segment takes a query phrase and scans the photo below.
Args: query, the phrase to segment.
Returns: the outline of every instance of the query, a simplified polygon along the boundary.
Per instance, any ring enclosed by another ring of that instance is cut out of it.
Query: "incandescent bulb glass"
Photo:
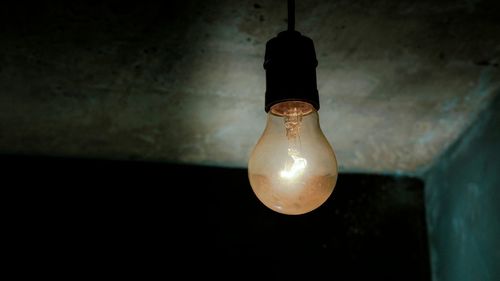
[[[273,105],[269,110],[266,128],[251,154],[248,166],[248,172],[250,183],[254,192],[260,201],[269,208],[280,213],[292,215],[304,214],[317,208],[325,202],[332,193],[336,183],[338,171],[336,158],[333,150],[320,128],[317,110],[310,103],[299,101],[284,101]]]

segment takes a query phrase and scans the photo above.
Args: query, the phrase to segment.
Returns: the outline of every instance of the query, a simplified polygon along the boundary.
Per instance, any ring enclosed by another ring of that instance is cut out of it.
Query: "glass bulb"
[[[316,110],[311,104],[299,101],[286,101],[272,106],[268,114],[268,118],[266,127],[251,155],[248,166],[248,171],[250,183],[254,192],[260,201],[269,208],[280,213],[292,215],[304,214],[317,208],[325,202],[333,192],[337,178],[337,163],[333,149],[319,127],[319,118]]]

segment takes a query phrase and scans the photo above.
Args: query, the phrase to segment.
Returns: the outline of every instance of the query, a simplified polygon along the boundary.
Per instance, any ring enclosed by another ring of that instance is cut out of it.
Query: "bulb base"
[[[286,101],[301,101],[309,103],[317,110],[319,110],[319,94],[317,89],[316,68],[318,64],[313,41],[309,38],[296,31],[282,31],[277,36],[269,40],[266,45],[266,49],[264,67],[266,74],[265,110],[268,113],[272,106],[278,103]]]

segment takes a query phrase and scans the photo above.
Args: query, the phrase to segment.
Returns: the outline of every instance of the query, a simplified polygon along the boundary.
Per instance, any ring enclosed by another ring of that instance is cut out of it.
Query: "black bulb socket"
[[[264,67],[266,75],[265,111],[268,113],[272,106],[278,103],[286,101],[302,101],[310,103],[317,110],[319,110],[319,94],[317,89],[316,70],[318,63],[312,39],[302,35],[296,31],[283,31],[267,42],[266,47]]]

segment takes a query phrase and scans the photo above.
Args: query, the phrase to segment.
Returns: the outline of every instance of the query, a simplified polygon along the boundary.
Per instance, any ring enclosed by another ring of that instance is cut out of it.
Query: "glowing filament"
[[[283,178],[288,179],[293,179],[302,174],[304,171],[307,165],[307,160],[297,155],[298,154],[297,152],[290,149],[289,150],[289,154],[293,161],[291,165],[286,165],[285,169],[280,172],[280,176]]]

